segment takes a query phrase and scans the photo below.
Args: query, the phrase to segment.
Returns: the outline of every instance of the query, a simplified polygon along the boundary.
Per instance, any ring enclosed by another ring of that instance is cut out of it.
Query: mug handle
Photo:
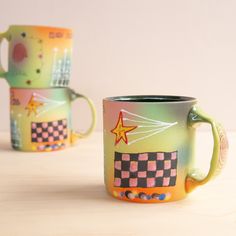
[[[0,33],[0,78],[5,78],[6,77],[6,73],[7,73],[4,69],[1,62],[1,48],[2,44],[1,46],[3,39],[7,39],[6,32],[4,33]]]
[[[190,127],[191,128],[195,128],[196,125],[200,123],[207,123],[211,125],[214,143],[212,156],[209,170],[206,176],[204,178],[202,173],[201,173],[197,170],[196,169],[191,171],[187,176],[185,184],[186,192],[188,193],[195,189],[198,186],[202,185],[206,183],[211,179],[220,173],[226,161],[228,148],[228,141],[225,130],[224,129],[221,125],[202,111],[199,107],[195,106],[194,106],[190,112],[188,118],[188,123]]]
[[[93,102],[87,97],[83,95],[78,93],[71,89],[69,89],[70,99],[72,101],[73,101],[79,98],[85,99],[85,100],[88,104],[90,108],[92,116],[92,121],[89,128],[84,132],[83,133],[76,131],[72,130],[71,133],[71,142],[72,144],[76,142],[78,139],[87,137],[94,129],[96,124],[96,111]]]

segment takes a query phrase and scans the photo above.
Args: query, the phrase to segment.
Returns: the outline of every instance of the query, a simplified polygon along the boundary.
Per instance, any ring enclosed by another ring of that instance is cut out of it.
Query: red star
[[[128,143],[127,133],[135,129],[136,128],[138,127],[136,126],[124,126],[123,121],[123,115],[121,111],[119,114],[119,117],[115,128],[111,130],[112,133],[116,135],[115,145],[117,145],[122,139],[127,145]]]

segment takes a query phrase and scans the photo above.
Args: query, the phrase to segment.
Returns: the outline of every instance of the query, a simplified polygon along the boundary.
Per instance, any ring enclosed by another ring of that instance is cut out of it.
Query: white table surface
[[[103,154],[102,133],[98,132],[88,138],[81,141],[75,146],[62,151],[47,153],[26,153],[13,151],[9,146],[9,133],[0,133],[0,236],[92,236],[99,235],[103,236],[112,235],[130,236],[151,235],[236,235],[236,133],[228,133],[230,147],[227,165],[219,177],[188,195],[186,199],[176,202],[157,204],[146,204],[130,203],[117,200],[109,196],[105,191],[103,183]],[[197,166],[203,166],[207,169],[210,157],[212,141],[210,134],[205,131],[197,135]]]

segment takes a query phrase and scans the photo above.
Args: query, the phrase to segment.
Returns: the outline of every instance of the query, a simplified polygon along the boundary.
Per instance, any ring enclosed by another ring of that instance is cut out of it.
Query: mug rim
[[[15,25],[9,25],[9,29],[14,27],[18,27],[16,28],[20,27],[35,28],[51,29],[56,29],[61,30],[72,31],[72,30],[71,28],[61,27],[54,26],[38,25],[31,25],[21,24],[23,25],[17,24],[13,24]]]
[[[156,103],[160,104],[167,103],[183,103],[196,102],[197,100],[196,98],[187,96],[177,95],[127,95],[123,96],[117,96],[107,97],[102,100],[105,101],[115,102],[134,103],[143,103],[147,104],[147,103],[151,104]]]

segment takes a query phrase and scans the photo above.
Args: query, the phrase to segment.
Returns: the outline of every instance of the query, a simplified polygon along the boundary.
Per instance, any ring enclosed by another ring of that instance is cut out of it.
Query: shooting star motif
[[[179,122],[168,123],[170,122],[165,122],[148,118],[128,111],[124,109],[123,108],[120,112],[118,121],[117,122],[116,126],[111,132],[116,135],[116,141],[115,143],[116,145],[122,140],[128,145],[138,142],[151,137],[159,133],[163,132],[173,126],[177,124]],[[124,126],[124,121],[127,122],[132,125],[128,126]],[[128,141],[130,137],[131,141]]]

